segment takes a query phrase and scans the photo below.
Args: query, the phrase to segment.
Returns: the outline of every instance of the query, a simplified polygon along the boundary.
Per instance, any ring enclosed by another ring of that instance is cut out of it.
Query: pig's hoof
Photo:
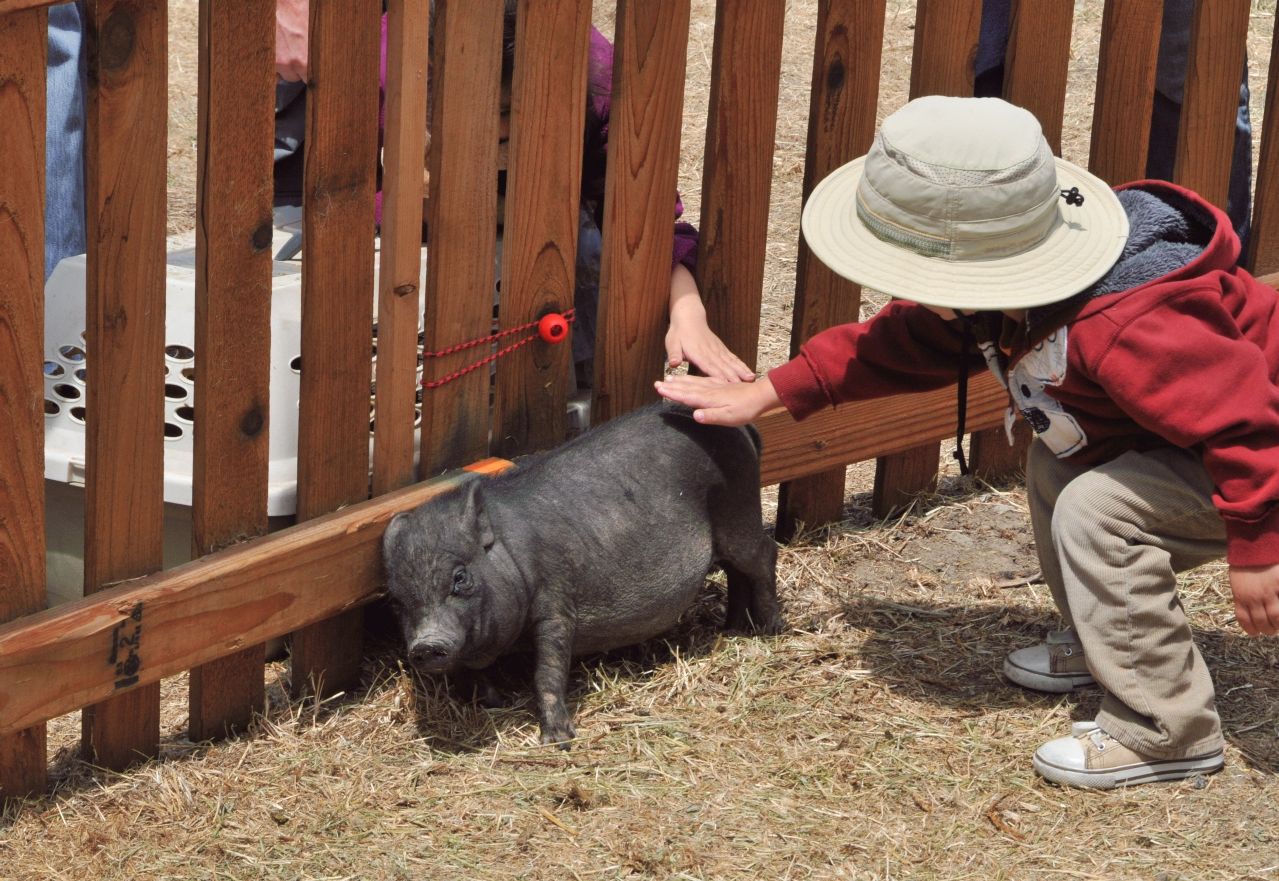
[[[546,745],[556,745],[560,750],[571,750],[571,742],[577,738],[577,733],[571,725],[567,725],[544,729],[541,736],[541,744]]]
[[[787,627],[785,620],[779,614],[771,616],[757,627],[757,632],[762,635],[777,635],[786,631]]]

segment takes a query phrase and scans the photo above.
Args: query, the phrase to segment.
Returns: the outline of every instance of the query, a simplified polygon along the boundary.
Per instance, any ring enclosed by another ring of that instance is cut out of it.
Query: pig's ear
[[[490,520],[484,503],[482,491],[482,478],[473,479],[468,487],[464,515],[464,522],[472,524],[476,534],[485,551],[489,550],[494,543],[495,538]]]
[[[401,532],[410,526],[410,519],[409,512],[399,512],[392,517],[384,533],[383,542],[384,546],[389,547],[396,539]]]

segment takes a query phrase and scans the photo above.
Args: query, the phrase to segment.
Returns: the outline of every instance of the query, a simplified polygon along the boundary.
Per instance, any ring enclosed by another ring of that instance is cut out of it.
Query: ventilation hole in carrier
[[[85,363],[86,358],[86,353],[82,348],[70,345],[65,345],[58,348],[59,356],[68,363],[75,364]]]
[[[184,401],[188,396],[187,390],[178,384],[170,383],[166,383],[164,387],[164,394],[167,401]]]
[[[376,362],[377,356],[377,345],[373,344],[371,348],[371,359]]]
[[[179,426],[169,422],[164,422],[164,436],[166,441],[174,441],[183,437],[185,433],[183,429]]]
[[[76,406],[69,409],[68,414],[72,421],[82,425],[85,424],[85,408],[81,406]]]
[[[82,330],[78,335],[79,339],[83,345],[87,348],[87,334],[85,330]]]
[[[188,362],[194,360],[194,353],[192,349],[186,346],[175,344],[171,344],[165,347],[165,354],[167,358],[176,362]]]
[[[64,401],[72,402],[80,400],[82,396],[80,390],[71,384],[65,383],[60,383],[53,386],[52,390],[55,396]]]
[[[178,421],[194,425],[195,415],[193,407],[189,405],[183,405],[176,408],[174,412],[174,416]]]
[[[289,363],[290,370],[295,373],[300,374],[301,370],[301,356],[297,354]]]
[[[414,428],[418,428],[421,426],[422,418],[421,408],[415,408]]]
[[[80,384],[83,385],[87,383],[87,369],[82,367],[83,368],[77,368],[73,373],[73,379]]]
[[[195,378],[195,368],[191,367],[182,368],[180,376],[182,380],[191,384],[194,384]]]
[[[44,413],[47,418],[51,418],[55,417],[60,413],[61,409],[59,404],[47,398],[44,401]]]
[[[65,373],[64,367],[52,361],[45,361],[43,365],[43,372],[46,378],[55,379],[62,377]]]
[[[370,418],[369,427],[369,431],[370,435],[374,435],[375,420]]]

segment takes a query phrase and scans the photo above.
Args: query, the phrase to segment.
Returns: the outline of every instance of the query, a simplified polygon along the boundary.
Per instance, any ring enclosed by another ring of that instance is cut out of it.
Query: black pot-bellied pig
[[[391,520],[383,539],[383,553],[389,599],[402,626],[412,664],[425,673],[485,668],[506,652],[533,649],[536,659],[533,679],[543,743],[565,743],[576,736],[564,699],[570,656],[639,643],[671,628],[702,590],[706,574],[717,565],[726,570],[728,585],[727,629],[777,633],[782,626],[775,593],[776,545],[762,528],[758,433],[753,429],[700,425],[686,408],[664,401],[606,423],[552,452],[524,460],[510,473],[478,479]]]

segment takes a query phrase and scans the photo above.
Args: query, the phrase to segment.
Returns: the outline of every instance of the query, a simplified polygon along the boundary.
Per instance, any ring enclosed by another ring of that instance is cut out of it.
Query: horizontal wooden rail
[[[813,415],[799,424],[785,412],[763,418],[756,423],[763,440],[761,483],[765,486],[825,471],[837,466],[902,452],[954,436],[956,425],[956,388],[950,388],[845,405]],[[991,374],[985,371],[971,378],[968,391],[967,430],[973,432],[1002,425],[1008,401],[1007,394]]]
[[[123,691],[141,687],[332,616],[372,599],[381,583],[380,539],[390,518],[457,486],[461,476],[451,475],[405,488],[186,564],[95,593],[85,599],[0,626],[0,736],[13,733]],[[825,470],[835,465],[908,449],[924,441],[945,438],[954,428],[954,388],[841,407],[813,416],[800,425],[785,414],[760,420],[765,447],[764,485]],[[1007,398],[992,377],[982,376],[971,382],[968,420],[973,431],[999,424]]]
[[[99,591],[81,600],[0,626],[0,737],[128,690],[139,688],[356,607],[374,597],[382,579],[380,539],[393,514],[410,509],[457,486],[463,477],[459,472],[381,496],[166,571]]]

